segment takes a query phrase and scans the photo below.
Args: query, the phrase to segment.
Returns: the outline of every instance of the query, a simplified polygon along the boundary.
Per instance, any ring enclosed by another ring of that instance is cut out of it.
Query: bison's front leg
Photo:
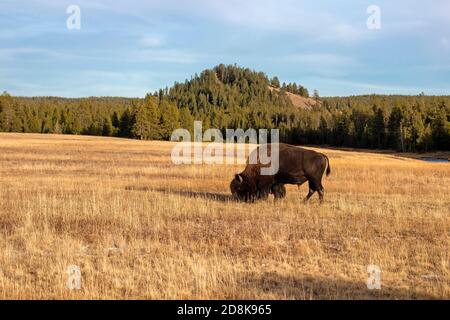
[[[271,193],[275,196],[274,197],[275,200],[282,199],[286,197],[286,189],[284,185],[285,184],[274,184],[271,189]]]
[[[266,190],[260,190],[259,189],[257,198],[259,199],[266,200],[268,198],[269,194],[270,193]]]
[[[258,199],[262,199],[264,200],[268,199],[269,194],[273,192],[272,191],[271,187],[273,186],[274,181],[274,177],[270,176],[260,175],[258,178],[257,187]]]

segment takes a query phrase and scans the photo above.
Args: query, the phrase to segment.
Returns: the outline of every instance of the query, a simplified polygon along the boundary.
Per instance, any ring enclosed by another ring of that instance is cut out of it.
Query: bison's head
[[[249,178],[244,175],[240,174],[236,174],[234,179],[231,182],[230,187],[232,195],[236,198],[242,201],[252,201],[257,195],[257,191],[255,185]]]

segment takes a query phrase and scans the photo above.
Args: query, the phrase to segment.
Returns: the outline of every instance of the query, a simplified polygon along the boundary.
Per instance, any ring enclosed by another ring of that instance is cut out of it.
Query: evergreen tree
[[[102,136],[111,136],[113,132],[113,128],[111,118],[107,117],[105,119],[104,117],[102,128]]]
[[[320,98],[319,95],[318,90],[314,89],[313,94],[313,99],[317,100],[316,101]]]
[[[402,108],[395,106],[392,110],[389,117],[387,131],[388,129],[388,147],[392,149],[401,151],[405,151],[404,147],[402,127],[403,127],[403,117]]]
[[[375,106],[374,105],[373,111],[374,109],[374,115],[372,119],[370,128],[371,134],[371,144],[372,148],[381,149],[385,148],[386,135],[386,131],[384,113],[382,109]]]
[[[308,91],[305,87],[301,86],[300,86],[298,90],[298,94],[303,97],[309,97],[309,95]]]
[[[3,131],[10,132],[8,131],[13,131],[12,124],[14,115],[13,104],[13,100],[11,96],[5,91],[4,91],[2,95],[0,97],[0,130]]]
[[[446,107],[445,103],[441,103],[437,110],[433,112],[432,116],[431,127],[431,135],[437,149],[442,150],[450,150],[450,128],[449,115],[446,111]]]
[[[180,125],[183,129],[187,129],[191,134],[191,137],[193,137],[194,121],[194,119],[190,112],[188,108],[184,107],[186,108],[181,108],[180,113]]]
[[[169,140],[174,130],[180,128],[180,118],[179,111],[176,105],[165,100],[160,101],[161,119],[161,127],[160,131],[161,137],[165,140]]]
[[[319,143],[321,144],[325,144],[328,140],[328,127],[327,120],[323,117],[325,116],[321,116],[320,119],[319,128],[320,138]]]
[[[147,127],[148,135],[148,139],[153,140],[157,140],[161,138],[160,128],[160,124],[161,114],[159,107],[154,97],[148,96],[147,96],[145,100],[145,107],[147,108],[148,122]]]
[[[280,88],[280,82],[278,78],[278,76],[277,78],[276,76],[272,78],[270,82],[271,85],[276,88]]]
[[[120,122],[119,117],[116,111],[114,111],[111,117],[111,122],[113,127],[117,130],[120,128]]]
[[[132,129],[132,136],[142,140],[147,140],[149,135],[149,125],[150,119],[148,109],[144,104],[140,104],[135,111],[135,120]]]
[[[134,116],[129,109],[126,109],[123,113],[120,118],[120,122],[119,129],[118,133],[119,137],[132,137],[132,130],[134,123]]]

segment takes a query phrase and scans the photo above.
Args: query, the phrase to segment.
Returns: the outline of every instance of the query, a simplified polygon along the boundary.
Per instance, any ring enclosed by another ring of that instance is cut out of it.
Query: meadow
[[[0,299],[450,299],[449,239],[450,235],[450,164],[425,162],[395,155],[364,152],[316,149],[330,157],[332,176],[324,178],[325,200],[321,206],[316,195],[306,205],[302,200],[307,192],[307,183],[300,188],[288,185],[286,198],[276,203],[271,199],[250,204],[233,201],[228,186],[234,174],[243,169],[244,165],[173,165],[169,156],[174,143],[83,136],[0,133]],[[369,290],[366,285],[368,265],[378,265],[381,271],[381,290]],[[81,290],[70,290],[67,285],[69,265],[80,266]]]

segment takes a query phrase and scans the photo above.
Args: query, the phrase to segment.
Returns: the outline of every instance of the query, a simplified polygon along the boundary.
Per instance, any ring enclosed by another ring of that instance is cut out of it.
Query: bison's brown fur
[[[285,197],[286,192],[284,184],[294,184],[299,186],[308,180],[309,186],[309,192],[305,199],[306,202],[317,190],[321,202],[325,193],[322,184],[322,179],[324,172],[328,176],[331,172],[328,156],[317,152],[286,144],[279,144],[279,168],[278,172],[272,175],[261,175],[261,167],[266,167],[269,165],[264,165],[258,160],[256,164],[247,163],[245,170],[235,176],[230,185],[231,193],[240,200],[249,201],[253,201],[257,199],[266,199],[269,194],[273,194],[276,199]],[[263,151],[271,155],[272,144],[258,147],[254,152],[258,152],[260,148],[267,148]]]

